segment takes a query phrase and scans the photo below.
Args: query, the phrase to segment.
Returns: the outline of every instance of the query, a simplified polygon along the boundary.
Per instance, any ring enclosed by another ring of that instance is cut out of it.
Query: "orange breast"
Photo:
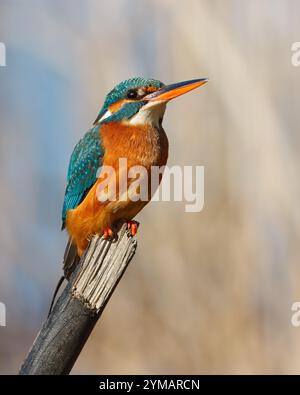
[[[68,211],[66,223],[68,232],[77,245],[79,254],[83,252],[87,246],[88,241],[95,233],[102,233],[105,227],[109,227],[117,220],[123,218],[129,220],[133,218],[149,201],[133,201],[129,198],[122,200],[119,182],[120,174],[124,172],[124,168],[119,166],[119,159],[124,157],[127,161],[127,170],[134,166],[143,166],[146,170],[148,174],[148,183],[151,184],[151,166],[165,166],[168,156],[168,142],[167,137],[163,129],[158,130],[151,127],[141,127],[125,125],[118,123],[103,125],[100,130],[102,143],[104,148],[103,167],[110,166],[115,170],[115,187],[116,195],[114,201],[107,201],[103,202],[99,201],[99,192],[103,183],[104,179],[108,180],[106,176],[102,173],[81,204],[73,210]],[[133,180],[127,176],[127,184],[129,188]]]

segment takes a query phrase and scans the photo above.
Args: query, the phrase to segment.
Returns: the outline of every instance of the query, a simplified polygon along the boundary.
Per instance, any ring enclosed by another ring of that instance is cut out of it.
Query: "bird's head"
[[[160,81],[152,79],[146,79],[138,77],[126,80],[117,85],[106,97],[104,104],[97,117],[94,124],[106,124],[112,122],[121,122],[134,125],[145,124],[150,124],[154,126],[161,124],[166,107],[166,103],[174,98],[183,94],[204,84],[208,81],[206,78],[186,81],[169,85],[165,85]]]

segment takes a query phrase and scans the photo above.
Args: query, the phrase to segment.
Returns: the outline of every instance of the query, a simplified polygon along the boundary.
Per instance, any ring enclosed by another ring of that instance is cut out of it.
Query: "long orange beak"
[[[168,101],[179,96],[184,94],[205,84],[208,80],[206,77],[201,79],[196,79],[167,85],[156,91],[144,97],[143,100],[152,101],[150,102],[159,101]]]

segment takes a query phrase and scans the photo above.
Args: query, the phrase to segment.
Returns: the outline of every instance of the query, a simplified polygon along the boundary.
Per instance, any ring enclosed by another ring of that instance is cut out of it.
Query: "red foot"
[[[108,239],[112,237],[113,235],[113,231],[110,227],[106,227],[105,229],[104,227],[103,235],[104,239]]]
[[[127,225],[129,230],[130,230],[132,236],[135,236],[137,234],[138,224],[136,221],[127,221]]]

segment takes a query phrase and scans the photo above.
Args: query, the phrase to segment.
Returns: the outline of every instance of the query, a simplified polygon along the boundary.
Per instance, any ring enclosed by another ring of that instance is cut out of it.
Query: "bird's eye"
[[[127,99],[136,99],[138,95],[136,91],[132,89],[130,89],[127,93],[126,95]]]

